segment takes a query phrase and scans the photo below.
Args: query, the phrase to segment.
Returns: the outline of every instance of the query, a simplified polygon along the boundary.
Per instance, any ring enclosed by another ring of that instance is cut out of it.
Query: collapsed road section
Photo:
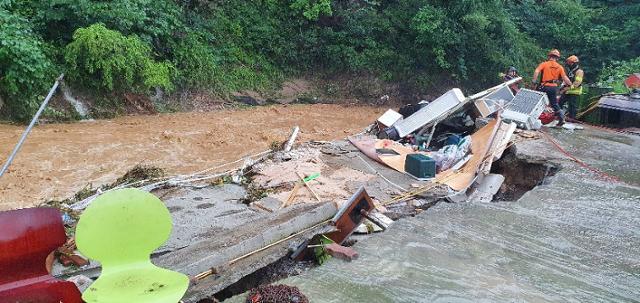
[[[323,264],[330,256],[350,261],[358,258],[358,253],[347,247],[352,234],[385,231],[399,218],[415,215],[440,202],[481,202],[516,199],[529,190],[552,179],[561,166],[538,159],[518,159],[514,151],[522,144],[534,140],[543,140],[550,135],[529,129],[542,126],[535,116],[540,114],[539,105],[544,99],[505,94],[506,83],[466,98],[458,91],[446,94],[410,114],[408,121],[389,111],[362,134],[338,142],[312,141],[291,148],[298,132],[297,127],[283,150],[265,152],[221,166],[188,175],[170,176],[141,176],[135,180],[123,177],[123,182],[79,199],[56,204],[64,213],[62,217],[70,240],[48,258],[54,276],[75,282],[84,294],[95,292],[94,280],[104,274],[99,260],[86,260],[82,242],[75,243],[74,232],[83,220],[84,214],[104,201],[99,199],[107,193],[133,187],[153,194],[171,216],[173,228],[170,235],[150,256],[153,264],[187,276],[190,283],[182,302],[196,302],[217,297],[221,299],[246,290],[237,282],[285,257]],[[143,293],[157,292],[159,283],[141,287]],[[515,113],[503,117],[503,108],[512,108]],[[527,100],[533,100],[535,106],[520,106]],[[529,174],[528,178],[518,178],[521,173]],[[516,102],[520,107],[509,107]]]

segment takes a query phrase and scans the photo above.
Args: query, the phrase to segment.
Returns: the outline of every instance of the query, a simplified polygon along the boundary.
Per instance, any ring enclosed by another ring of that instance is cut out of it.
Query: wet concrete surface
[[[621,179],[621,184],[606,180],[569,160],[544,139],[518,143],[515,155],[528,161],[550,161],[562,168],[558,173],[514,202],[439,204],[415,217],[397,222],[386,232],[359,242],[353,247],[361,254],[358,260],[348,263],[333,259],[321,267],[280,282],[299,287],[314,302],[640,302],[640,193],[638,171],[640,160],[640,138],[588,128],[582,131],[548,130],[566,150],[587,163]],[[239,295],[228,302],[242,302]]]
[[[162,199],[171,213],[173,224],[172,234],[166,243],[158,251],[171,251],[186,247],[193,243],[219,235],[259,218],[264,214],[249,208],[240,201],[246,196],[246,191],[242,186],[231,184],[225,184],[221,186],[212,186],[200,189],[192,189],[178,188],[162,195]]]

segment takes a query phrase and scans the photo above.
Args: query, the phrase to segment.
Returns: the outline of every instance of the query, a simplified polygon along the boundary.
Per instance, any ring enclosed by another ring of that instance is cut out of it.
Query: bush
[[[80,28],[74,33],[72,42],[66,46],[64,57],[69,69],[69,78],[83,86],[109,91],[144,91],[154,87],[159,87],[169,91],[173,88],[171,78],[173,71],[173,66],[167,62],[157,62],[152,59],[150,46],[142,41],[135,35],[125,36],[116,31],[107,29],[103,24],[95,24],[85,28]]]
[[[41,100],[54,81],[55,77],[50,59],[46,56],[45,46],[39,37],[34,34],[27,20],[9,12],[0,7],[0,94],[5,104],[2,110],[7,116],[20,121],[28,121],[37,110]]]
[[[181,80],[186,87],[191,87],[199,89],[203,89],[209,87],[212,83],[216,81],[216,77],[220,71],[219,63],[221,60],[215,53],[212,47],[206,44],[201,37],[194,33],[190,33],[173,48],[174,59],[174,63],[179,72]]]
[[[624,84],[624,82],[631,74],[640,72],[640,57],[627,61],[621,61],[615,62],[608,66],[603,69],[601,74],[599,78],[599,85],[602,86],[613,87],[615,92],[622,93],[628,92],[628,90]]]

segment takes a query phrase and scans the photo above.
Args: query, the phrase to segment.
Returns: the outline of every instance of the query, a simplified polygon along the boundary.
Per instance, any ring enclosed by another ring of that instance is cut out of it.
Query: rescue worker
[[[517,69],[513,66],[510,66],[506,73],[501,73],[500,75],[505,83],[515,78],[519,77]],[[520,89],[520,81],[517,82],[509,86],[511,89],[514,95],[517,94]]]
[[[577,102],[580,95],[582,95],[583,90],[582,87],[584,76],[584,72],[581,68],[579,64],[579,59],[576,55],[572,55],[566,59],[566,65],[568,69],[568,76],[572,84],[569,86],[565,86],[561,91],[560,107],[564,109],[565,103],[568,107],[568,116],[572,119],[576,119],[577,111]]]
[[[565,121],[563,112],[559,106],[558,97],[558,87],[561,82],[568,86],[572,84],[563,67],[557,62],[560,57],[560,53],[557,49],[553,49],[548,54],[548,60],[540,64],[536,69],[533,76],[533,83],[537,90],[546,93],[552,108],[559,121],[558,126],[562,126]]]

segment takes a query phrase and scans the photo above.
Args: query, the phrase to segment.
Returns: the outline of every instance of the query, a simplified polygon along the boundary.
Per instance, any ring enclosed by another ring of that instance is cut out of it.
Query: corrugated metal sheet
[[[627,95],[614,95],[610,96],[606,96],[602,97],[599,101],[599,107],[612,109],[630,112],[636,113],[640,113],[640,99],[631,98]]]

